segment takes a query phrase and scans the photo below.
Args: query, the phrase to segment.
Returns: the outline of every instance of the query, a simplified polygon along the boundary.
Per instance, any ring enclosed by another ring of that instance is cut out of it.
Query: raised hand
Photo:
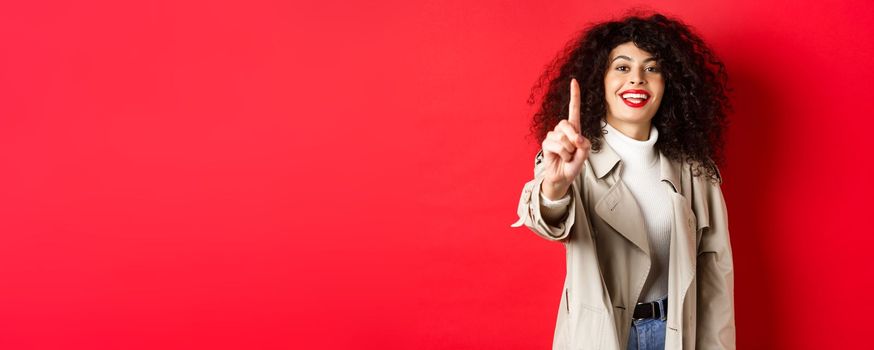
[[[545,178],[542,185],[543,195],[552,200],[557,200],[565,195],[574,179],[580,172],[591,148],[591,144],[588,139],[580,134],[580,88],[576,79],[572,79],[570,88],[571,94],[568,119],[564,119],[551,131],[547,135],[542,144],[545,165],[544,174]]]

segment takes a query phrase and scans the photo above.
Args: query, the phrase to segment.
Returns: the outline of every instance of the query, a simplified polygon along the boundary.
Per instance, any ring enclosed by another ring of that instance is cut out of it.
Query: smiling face
[[[614,48],[609,55],[610,63],[604,79],[605,97],[608,105],[606,119],[612,125],[627,124],[634,124],[646,127],[647,132],[652,119],[657,111],[662,99],[665,85],[660,67],[651,54],[638,48],[631,42],[626,42]]]

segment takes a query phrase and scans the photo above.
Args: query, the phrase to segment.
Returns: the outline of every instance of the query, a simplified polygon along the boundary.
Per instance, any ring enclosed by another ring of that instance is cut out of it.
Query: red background
[[[614,1],[368,1],[268,2],[259,0],[231,2],[7,1],[0,8],[0,346],[7,349],[370,348],[395,349],[542,349],[550,347],[564,270],[563,246],[540,239],[526,229],[510,229],[522,186],[531,176],[536,142],[525,138],[533,108],[525,103],[534,80],[560,47],[586,23],[611,18],[638,2]],[[724,176],[736,270],[736,317],[739,348],[847,348],[864,345],[873,306],[872,229],[871,104],[874,8],[869,1],[747,1],[648,1],[649,7],[678,16],[697,29],[724,59],[736,92]]]

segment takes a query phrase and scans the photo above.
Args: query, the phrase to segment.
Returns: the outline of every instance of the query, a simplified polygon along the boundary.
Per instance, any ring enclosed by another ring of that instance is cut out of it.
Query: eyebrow
[[[619,55],[612,60],[611,63],[616,60],[622,58],[633,62],[634,60],[627,56],[621,55]],[[657,60],[653,57],[646,58],[648,59],[643,60],[643,63],[646,63],[650,61],[654,61]]]

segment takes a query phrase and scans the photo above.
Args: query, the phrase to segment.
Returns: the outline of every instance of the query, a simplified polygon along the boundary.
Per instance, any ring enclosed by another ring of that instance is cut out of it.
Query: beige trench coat
[[[581,172],[572,184],[572,199],[566,219],[556,227],[545,223],[540,212],[540,191],[544,162],[536,162],[534,179],[525,184],[518,208],[519,219],[512,227],[526,226],[539,236],[548,240],[562,242],[566,249],[566,277],[564,282],[553,341],[553,349],[625,349],[632,321],[632,314],[651,265],[650,248],[643,218],[636,201],[620,177],[623,163],[613,149],[605,142],[599,152],[591,152]],[[726,207],[719,183],[713,183],[705,176],[691,177],[691,165],[673,161],[660,154],[661,184],[669,191],[674,215],[670,238],[668,308],[666,338],[666,349],[735,349],[735,334],[733,296],[733,266]]]

